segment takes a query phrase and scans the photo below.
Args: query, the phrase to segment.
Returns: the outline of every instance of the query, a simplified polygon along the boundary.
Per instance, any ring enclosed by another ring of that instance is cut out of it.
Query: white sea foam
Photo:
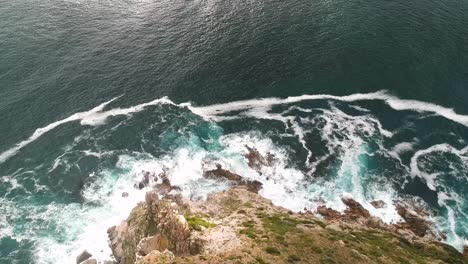
[[[303,101],[320,100],[333,100],[347,102],[353,102],[367,100],[379,100],[384,102],[395,110],[408,110],[420,112],[427,112],[442,116],[448,119],[468,127],[468,115],[457,114],[453,109],[444,107],[436,104],[414,100],[401,99],[395,96],[390,95],[384,91],[364,94],[360,93],[344,96],[336,96],[323,94],[317,95],[307,95],[295,96],[282,99],[280,98],[273,98],[255,99],[231,102],[228,103],[196,107],[189,104],[184,104],[187,106],[196,114],[207,117],[214,117],[223,114],[235,111],[242,111],[255,108],[270,108],[275,105],[290,104]]]
[[[127,108],[117,108],[104,111],[104,108],[110,103],[120,97],[116,97],[88,111],[76,113],[64,119],[51,123],[44,127],[36,129],[34,133],[27,139],[18,143],[13,147],[0,154],[0,164],[4,162],[16,154],[20,150],[46,133],[63,124],[76,121],[80,121],[80,125],[96,126],[104,124],[108,117],[122,115],[129,115],[141,111],[146,107],[159,104],[173,104],[170,100],[165,97],[151,101],[152,102],[145,103]]]

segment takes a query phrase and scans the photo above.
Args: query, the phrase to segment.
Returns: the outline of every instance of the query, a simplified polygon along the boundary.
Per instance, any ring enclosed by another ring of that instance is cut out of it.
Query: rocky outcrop
[[[92,256],[92,254],[91,254],[85,250],[80,254],[78,255],[76,259],[76,263],[79,264],[91,258]]]
[[[255,170],[259,173],[262,174],[262,168],[265,166],[271,166],[274,164],[275,160],[275,156],[271,153],[267,153],[264,157],[257,149],[249,147],[250,146],[245,145],[246,149],[247,147],[248,153],[244,155],[247,160],[248,164],[248,166],[251,168]]]
[[[369,211],[364,208],[360,203],[351,198],[343,198],[342,200],[344,204],[348,207],[344,212],[345,216],[351,220],[355,220],[359,218],[370,218],[371,215],[370,215]]]
[[[148,255],[154,251],[162,252],[168,250],[177,256],[189,255],[195,253],[201,249],[203,241],[191,238],[191,232],[188,223],[185,218],[183,209],[175,201],[168,199],[160,199],[157,191],[152,191],[147,193],[144,203],[140,203],[137,207],[133,209],[128,219],[124,221],[118,226],[111,227],[108,231],[110,241],[113,254],[118,263],[127,264],[137,261],[141,261]]]
[[[214,178],[223,178],[234,182],[235,184],[240,186],[243,185],[247,186],[249,191],[256,193],[262,188],[262,183],[258,181],[254,180],[254,181],[244,179],[243,177],[237,174],[233,173],[228,170],[222,168],[221,164],[217,164],[216,169],[205,172],[205,176],[207,177]]]
[[[411,210],[400,204],[396,205],[397,212],[405,221],[405,223],[401,223],[397,225],[399,226],[397,227],[404,228],[411,230],[416,236],[423,237],[429,229],[429,222],[427,221],[422,217],[418,215],[415,211]]]
[[[371,204],[373,207],[377,209],[384,208],[387,206],[385,202],[381,200],[374,200],[376,201],[372,201]]]

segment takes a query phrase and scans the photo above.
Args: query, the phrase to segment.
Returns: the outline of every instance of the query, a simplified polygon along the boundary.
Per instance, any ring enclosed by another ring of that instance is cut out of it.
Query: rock
[[[386,207],[386,203],[384,201],[380,200],[374,200],[376,201],[372,201],[371,204],[373,207],[377,209],[384,208]]]
[[[80,254],[78,255],[76,259],[76,263],[78,264],[83,262],[93,256],[91,255],[93,254],[91,254],[85,250]]]
[[[122,194],[122,198],[123,197],[125,198],[129,196],[128,192],[123,192]]]
[[[406,208],[399,204],[396,206],[397,212],[406,222],[406,225],[399,225],[399,227],[407,228],[412,231],[415,235],[422,237],[424,236],[429,229],[429,224],[425,219],[421,217],[415,212]]]
[[[232,181],[241,181],[242,179],[243,178],[239,175],[231,172],[222,168],[223,167],[219,164],[217,164],[216,167],[218,167],[214,170],[211,170],[207,172],[209,174],[214,176],[219,177],[225,178]]]
[[[343,198],[342,200],[344,204],[349,208],[344,211],[344,212],[346,216],[352,220],[355,220],[359,218],[367,218],[371,217],[369,211],[364,208],[360,203],[351,198]]]
[[[156,250],[161,252],[167,249],[169,245],[169,242],[165,236],[161,235],[157,235],[153,236],[144,238],[138,243],[137,248],[137,253],[142,256],[146,256],[147,255],[152,251]]]
[[[263,184],[260,182],[255,180],[253,181],[246,181],[247,190],[249,191],[257,194],[262,188]]]
[[[463,255],[466,260],[467,258],[468,260],[468,245],[466,245],[464,246]]]
[[[244,155],[248,162],[248,166],[261,174],[261,171],[262,167],[267,166],[271,166],[274,164],[275,158],[273,154],[269,153],[268,152],[265,158],[257,149],[248,147],[249,146],[245,145],[246,149],[247,147],[248,153]]]
[[[324,216],[324,218],[328,220],[335,219],[339,219],[342,217],[341,213],[337,211],[330,208],[325,207],[327,206],[322,205],[322,206],[317,207],[317,211],[320,215]]]
[[[171,252],[168,250],[166,250],[162,252],[155,250],[154,250],[144,257],[136,261],[136,264],[161,264],[170,263],[175,259],[175,255]]]
[[[215,170],[211,170],[206,172],[205,175],[209,177],[215,177],[224,178],[235,182],[239,185],[246,185],[249,191],[256,193],[262,188],[262,183],[258,181],[254,180],[252,181],[248,180],[244,180],[240,175],[233,173],[228,170],[223,169],[221,165],[217,163]]]
[[[84,261],[79,264],[97,264],[97,260],[95,259],[88,259]]]

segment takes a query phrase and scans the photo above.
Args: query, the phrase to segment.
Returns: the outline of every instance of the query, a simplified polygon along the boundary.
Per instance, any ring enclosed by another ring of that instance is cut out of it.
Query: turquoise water
[[[447,235],[446,241],[461,250],[468,237],[468,43],[468,1],[321,1],[96,1],[90,0],[72,1],[0,0],[0,263],[72,263],[77,253],[85,249],[104,260],[110,255],[106,239],[106,228],[124,219],[131,208],[144,197],[145,190],[133,188],[146,171],[157,173],[169,170],[172,183],[181,187],[183,195],[202,200],[210,193],[228,188],[230,183],[203,178],[203,172],[219,163],[237,173],[263,183],[262,195],[292,210],[314,210],[321,202],[339,210],[344,208],[340,197],[351,195],[376,215],[388,222],[400,221],[392,205],[392,200],[411,200],[430,210],[436,228]],[[248,168],[243,157],[246,151],[244,145],[254,146],[262,153],[272,152],[277,158],[276,166],[259,173]],[[380,198],[389,204],[388,208],[375,210],[369,203]],[[127,199],[120,195],[125,191],[130,194]]]

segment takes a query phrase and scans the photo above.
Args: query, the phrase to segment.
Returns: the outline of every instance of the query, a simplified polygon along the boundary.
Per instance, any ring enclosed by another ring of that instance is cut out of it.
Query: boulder
[[[406,228],[410,230],[416,235],[422,237],[424,236],[429,229],[429,222],[420,216],[415,212],[399,204],[396,206],[397,212],[403,219],[404,219],[406,223],[404,224],[400,224],[399,227],[402,228]]]
[[[84,261],[79,264],[97,264],[97,260],[95,259],[88,259]]]
[[[465,245],[464,247],[463,254],[464,258],[468,260],[468,245]]]
[[[386,203],[384,201],[380,200],[374,200],[376,201],[372,201],[371,204],[373,207],[377,209],[384,208],[386,207]]]
[[[167,249],[169,245],[169,242],[165,236],[161,235],[157,235],[149,237],[148,237],[141,239],[137,246],[137,254],[144,256],[148,255],[151,252],[155,250],[159,251],[163,251]]]
[[[217,168],[214,170],[207,171],[207,174],[210,175],[217,177],[224,178],[229,179],[227,180],[235,181],[237,182],[242,180],[242,177],[239,175],[231,172],[222,168],[223,167],[219,164],[216,165]]]
[[[322,205],[318,207],[317,208],[317,212],[325,218],[325,219],[330,220],[335,219],[339,219],[342,217],[341,213],[337,211],[327,207],[323,205]]]
[[[275,156],[271,153],[267,153],[264,157],[257,149],[249,147],[250,146],[245,145],[246,149],[247,147],[248,153],[243,156],[247,159],[249,167],[255,170],[261,174],[261,171],[262,167],[267,166],[271,166],[274,164],[275,160]]]
[[[125,198],[129,196],[128,192],[123,192],[122,194],[122,198],[123,197]]]
[[[138,259],[135,264],[159,264],[172,263],[172,262],[175,258],[175,256],[171,251],[167,250],[161,252],[157,250],[155,250],[150,252],[150,253],[143,257]]]
[[[370,214],[368,210],[363,207],[360,203],[351,198],[343,198],[342,200],[344,204],[348,207],[344,212],[346,216],[352,220],[355,220],[359,218],[369,218]]]
[[[91,255],[93,254],[91,254],[85,250],[80,254],[78,255],[76,259],[76,263],[79,264],[83,262],[93,256]]]

